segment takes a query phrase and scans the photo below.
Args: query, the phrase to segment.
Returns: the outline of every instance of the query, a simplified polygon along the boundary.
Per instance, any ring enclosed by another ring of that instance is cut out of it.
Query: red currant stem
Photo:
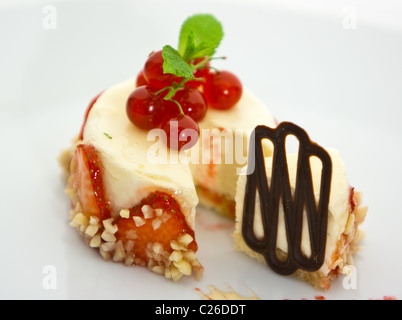
[[[156,92],[155,94],[158,95],[164,91],[167,90],[169,90],[168,94],[162,99],[173,102],[177,105],[181,114],[185,114],[184,113],[181,106],[178,101],[171,99],[171,98],[177,91],[179,87],[177,84],[177,88],[174,86],[168,86]]]
[[[199,69],[206,67],[207,68],[211,68],[211,66],[206,65],[209,61],[214,60],[225,60],[227,58],[226,56],[218,57],[207,56],[207,57],[197,64],[193,65],[194,64],[190,64],[190,68],[191,67],[193,71]]]
[[[219,60],[217,59],[221,60],[224,60],[228,58],[226,56],[222,56],[220,57],[211,57],[210,60]]]
[[[218,73],[221,71],[215,67],[209,66],[207,66],[205,67],[213,70],[217,72]]]
[[[169,90],[168,94],[163,98],[166,100],[167,100],[171,99],[180,88],[184,87],[184,83],[188,81],[194,79],[192,78],[183,78],[180,82],[179,84],[174,83],[173,82],[171,86],[168,86],[163,89],[157,92],[161,92],[167,89],[169,89]]]
[[[213,58],[211,57],[207,57],[197,64],[194,65],[194,64],[189,63],[189,65],[194,72],[196,70],[202,68]]]
[[[179,102],[173,99],[166,99],[166,96],[164,99],[175,103],[178,107],[180,112],[180,114],[184,115],[184,112]]]
[[[164,98],[164,100],[170,101],[175,103],[178,107],[181,114],[184,115],[184,112],[179,102],[173,99],[172,98],[180,88],[184,87],[184,85],[187,81],[194,80],[194,78],[183,78],[180,82],[179,84],[174,83],[173,82],[171,86],[168,86],[156,92],[156,94],[160,94],[162,92],[166,90],[170,90]]]
[[[173,87],[169,86],[167,86],[163,88],[155,93],[155,95],[159,95],[161,93],[166,90],[169,90]]]
[[[189,79],[185,82],[190,81],[194,81],[205,82],[205,79],[201,77],[197,78],[187,78]]]
[[[185,85],[184,84],[184,83],[193,79],[195,78],[193,77],[189,77],[187,78],[183,78],[180,82],[180,83],[176,85],[176,90],[177,90]]]
[[[184,78],[179,84],[173,83],[172,86],[167,86],[156,92],[155,94],[158,95],[163,92],[167,90],[169,90],[168,94],[164,97],[164,100],[171,100],[171,99],[180,88],[183,88],[185,83],[189,81],[201,81],[199,82],[205,81],[205,79],[201,77],[202,78]]]

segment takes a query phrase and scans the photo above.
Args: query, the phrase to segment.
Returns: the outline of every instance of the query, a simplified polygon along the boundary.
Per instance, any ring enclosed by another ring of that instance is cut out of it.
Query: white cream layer
[[[135,80],[131,79],[111,87],[100,96],[90,112],[84,131],[84,143],[91,144],[99,151],[104,168],[104,177],[105,187],[112,206],[113,213],[117,215],[120,210],[134,207],[152,191],[165,191],[175,196],[180,203],[184,215],[189,226],[194,229],[195,208],[198,203],[198,198],[196,193],[192,176],[188,165],[177,163],[152,164],[148,156],[149,151],[156,142],[147,140],[148,132],[136,128],[129,120],[126,114],[126,102],[130,94],[135,89]],[[158,146],[166,151],[163,143],[159,143]]]
[[[330,271],[327,267],[333,262],[331,259],[336,247],[337,242],[345,230],[349,214],[350,207],[349,203],[350,187],[347,178],[344,164],[337,150],[327,149],[332,161],[333,166],[333,170],[329,208],[325,262],[320,270],[326,274]],[[248,176],[241,176],[238,181],[236,199],[236,233],[241,234],[243,209],[246,181]],[[311,160],[311,170],[313,179],[314,191],[317,203],[319,198],[320,181],[322,166],[321,161],[314,157]],[[279,214],[279,222],[277,243],[277,247],[287,253],[287,243],[286,238],[283,207],[281,206]],[[295,184],[297,163],[297,154],[287,155],[288,160],[289,176],[291,182],[292,192],[295,188]],[[306,216],[304,216],[303,230],[302,235],[302,250],[307,255],[311,254],[309,235]],[[261,236],[263,235],[259,200],[257,196],[256,203],[255,224],[254,228],[256,236]],[[272,172],[272,160],[269,156],[266,160],[266,173]],[[270,181],[270,176],[267,180]]]
[[[234,107],[229,110],[223,110],[209,109],[206,116],[199,124],[201,129],[212,129],[212,141],[210,135],[201,133],[201,136],[195,148],[200,153],[192,156],[192,164],[190,165],[194,180],[197,186],[201,186],[213,192],[224,195],[228,198],[234,200],[236,192],[236,186],[239,172],[242,167],[247,164],[248,146],[249,139],[252,132],[256,126],[261,125],[276,127],[276,122],[266,106],[247,89],[243,89],[243,93],[241,99]],[[217,165],[212,165],[201,158],[210,154],[210,158]],[[271,154],[268,150],[267,156]]]

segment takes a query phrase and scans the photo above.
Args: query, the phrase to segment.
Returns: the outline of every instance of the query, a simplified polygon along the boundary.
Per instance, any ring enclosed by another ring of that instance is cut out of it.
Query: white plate
[[[262,299],[313,299],[320,294],[329,299],[381,299],[385,296],[402,298],[401,247],[402,242],[401,185],[402,132],[400,124],[402,117],[402,30],[354,19],[353,12],[340,10],[338,15],[329,15],[273,6],[257,1],[245,3],[238,1],[102,1],[49,1],[0,7],[0,119],[1,155],[0,298],[77,299],[200,299],[194,288],[207,292],[210,284],[224,290],[229,285],[245,296],[250,288]],[[356,288],[345,288],[343,276],[337,280],[329,292],[317,292],[308,285],[291,278],[277,275],[264,266],[233,250],[232,223],[200,208],[197,227],[200,259],[206,270],[200,283],[191,278],[174,283],[140,268],[127,268],[122,265],[103,261],[97,252],[85,246],[82,239],[68,223],[69,202],[64,194],[57,158],[79,129],[87,103],[98,92],[120,81],[136,76],[149,52],[166,44],[176,45],[180,25],[187,16],[199,12],[211,12],[223,22],[225,37],[218,53],[229,57],[219,65],[238,74],[245,85],[264,101],[279,120],[292,121],[306,128],[312,139],[324,146],[338,148],[346,164],[350,183],[365,193],[365,202],[371,207],[364,228],[368,236],[363,242],[364,250],[355,257],[357,279]],[[46,281],[50,275],[54,275],[52,286]]]

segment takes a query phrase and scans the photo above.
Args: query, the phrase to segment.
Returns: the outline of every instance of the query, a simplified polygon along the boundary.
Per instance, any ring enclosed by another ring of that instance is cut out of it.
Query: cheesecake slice
[[[260,123],[267,123],[274,126],[275,122],[266,107],[248,90],[244,90],[241,100],[231,109],[223,111],[210,108],[205,117],[200,123],[201,135],[196,146],[178,154],[155,139],[156,135],[133,126],[126,114],[126,100],[137,84],[133,78],[106,90],[96,98],[91,107],[81,134],[74,142],[70,150],[64,154],[63,163],[68,181],[66,191],[72,202],[71,224],[81,232],[90,246],[98,249],[104,259],[132,265],[146,266],[151,270],[176,280],[185,275],[195,274],[198,279],[202,276],[203,268],[196,258],[197,246],[195,231],[195,220],[196,208],[199,203],[234,219],[236,183],[242,168],[246,163],[249,138],[255,126]],[[159,153],[168,154],[168,158],[158,158]],[[271,155],[271,149],[267,147],[265,155]]]
[[[190,151],[190,166],[200,203],[205,207],[211,208],[217,212],[231,219],[235,220],[235,200],[237,180],[242,168],[247,164],[250,136],[257,125],[266,125],[272,127],[276,127],[276,121],[265,104],[260,101],[250,90],[244,89],[241,99],[233,108],[224,111],[210,108],[205,117],[200,123],[201,132],[199,141]],[[266,143],[264,150],[266,156],[272,155],[272,147]]]
[[[330,194],[329,198],[325,247],[322,266],[313,271],[300,268],[291,273],[296,277],[311,284],[317,288],[328,290],[332,282],[339,274],[346,273],[350,270],[349,265],[353,264],[352,254],[358,250],[357,242],[362,238],[362,231],[358,228],[365,218],[367,207],[361,207],[362,195],[349,185],[347,178],[344,164],[337,150],[327,149],[332,163],[332,178],[330,184]],[[267,259],[263,250],[257,250],[246,243],[243,225],[245,211],[244,206],[246,194],[247,174],[240,176],[237,184],[236,203],[236,226],[234,236],[236,249],[244,253],[262,263],[267,264]],[[288,256],[288,238],[287,234],[292,228],[286,227],[283,202],[279,201],[279,213],[278,217],[276,245],[276,258],[280,261],[285,261]],[[310,165],[315,202],[319,204],[323,163],[316,157],[311,157]],[[255,209],[252,229],[257,240],[266,237],[261,210],[260,197],[258,191],[255,198]],[[303,220],[301,232],[301,253],[308,258],[312,255],[311,241],[307,219],[306,208],[303,208]],[[291,193],[294,198],[296,184],[296,177],[298,166],[298,154],[286,155]],[[265,157],[265,168],[268,184],[272,181],[273,163],[273,157]],[[243,171],[247,173],[247,166]]]
[[[189,165],[180,163],[153,164],[149,151],[155,142],[148,138],[148,133],[133,126],[126,115],[126,100],[135,87],[135,80],[128,80],[112,87],[101,94],[91,108],[84,127],[82,139],[77,138],[69,152],[65,153],[63,162],[67,170],[68,179],[66,192],[72,201],[71,224],[82,233],[90,247],[98,248],[103,258],[131,265],[139,265],[178,281],[183,275],[195,274],[199,278],[202,274],[203,269],[196,257],[197,245],[194,233],[195,223],[195,210],[198,200]]]

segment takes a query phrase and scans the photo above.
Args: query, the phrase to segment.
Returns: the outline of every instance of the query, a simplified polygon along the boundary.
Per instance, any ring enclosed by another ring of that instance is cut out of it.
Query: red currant
[[[163,64],[164,60],[162,54],[162,50],[160,50],[151,54],[148,58],[145,64],[143,71],[145,80],[154,87],[161,89],[167,86],[171,86],[173,82],[179,83],[182,79],[170,73],[164,73],[163,68]]]
[[[164,111],[163,122],[165,122],[174,117],[179,115],[181,113],[180,110],[179,106],[174,102],[169,100],[163,100],[164,104]]]
[[[190,87],[185,86],[185,87],[179,89],[175,94],[172,99],[178,102],[181,106],[184,114],[189,115],[193,120],[197,122],[202,120],[205,116],[207,112],[207,104],[204,95],[198,89]]]
[[[146,130],[150,130],[156,128],[160,126],[163,120],[164,112],[164,104],[163,100],[161,96],[156,94],[157,89],[154,88],[149,85],[141,86],[135,89],[130,95],[127,101],[126,108],[127,115],[131,122],[139,128]]]
[[[136,87],[140,87],[141,86],[149,84],[147,83],[149,82],[145,79],[144,74],[142,69],[137,76],[136,81]]]
[[[89,113],[91,110],[93,106],[101,95],[102,95],[103,91],[93,98],[88,106],[84,117],[84,121],[80,131],[79,138],[81,140],[83,140],[83,134],[84,128],[86,124]]]
[[[182,114],[181,114],[169,119],[163,123],[161,129],[165,131],[167,138],[167,146],[172,149],[179,150],[185,150],[190,148],[194,146],[197,142],[199,137],[200,131],[198,124],[189,116]]]
[[[226,110],[231,108],[240,100],[242,93],[242,85],[240,81],[237,76],[232,73],[228,71],[220,71],[215,73],[211,73],[206,77],[206,81],[204,84],[204,94],[209,106],[215,109]]]

